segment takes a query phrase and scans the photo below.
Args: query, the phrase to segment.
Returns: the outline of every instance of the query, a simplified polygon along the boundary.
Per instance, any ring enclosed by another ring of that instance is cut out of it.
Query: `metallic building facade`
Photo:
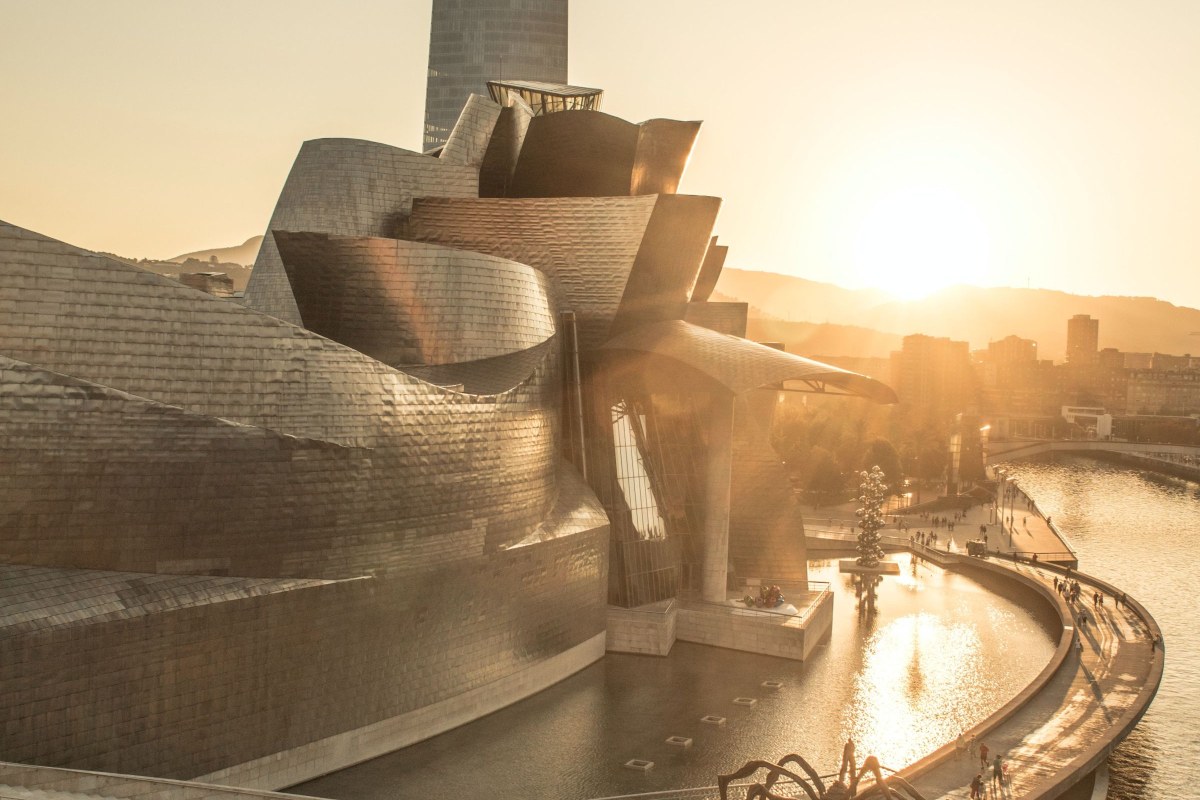
[[[470,95],[487,96],[487,81],[494,78],[542,81],[559,84],[567,84],[568,28],[568,0],[433,0],[423,144],[425,151],[444,145]]]
[[[728,582],[747,577],[805,578],[803,521],[767,438],[777,391],[790,385],[895,401],[882,383],[744,340],[746,305],[706,302],[726,255],[713,236],[720,199],[676,194],[699,123],[629,123],[589,109],[536,113],[515,93],[506,105],[471,96],[439,157],[346,138],[304,142],[277,202],[243,305],[12,225],[0,223],[0,604],[0,718],[8,760],[276,789],[405,746],[524,698],[603,657],[607,605],[632,606],[693,592],[724,599]],[[581,165],[590,149],[607,156]]]

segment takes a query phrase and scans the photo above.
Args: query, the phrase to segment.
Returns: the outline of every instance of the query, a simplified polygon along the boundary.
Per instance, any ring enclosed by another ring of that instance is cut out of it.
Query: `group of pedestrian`
[[[1001,790],[1010,785],[1009,764],[1004,761],[999,753],[992,754],[987,744],[980,740],[973,734],[968,737],[963,733],[958,736],[955,746],[957,758],[961,759],[965,755],[970,759],[979,758],[979,768],[970,785],[972,799],[983,798],[988,767],[991,766],[990,786]]]
[[[1082,590],[1081,586],[1078,581],[1066,578],[1060,579],[1056,576],[1054,579],[1055,590],[1069,603],[1073,604],[1077,602]],[[1093,597],[1094,605],[1100,605],[1096,597],[1100,593],[1096,592]]]
[[[939,539],[938,534],[934,531],[927,533],[921,531],[917,531],[914,537],[917,542],[923,545],[932,547],[936,545]]]

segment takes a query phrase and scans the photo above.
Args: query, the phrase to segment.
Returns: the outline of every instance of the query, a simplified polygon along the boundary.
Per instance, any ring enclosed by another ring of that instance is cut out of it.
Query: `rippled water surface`
[[[754,757],[801,753],[823,771],[836,771],[846,733],[854,734],[860,754],[876,753],[884,765],[898,768],[947,742],[1009,700],[1035,676],[1051,657],[1053,646],[1044,626],[1015,602],[996,595],[978,581],[900,556],[902,576],[885,578],[879,588],[875,617],[860,616],[854,585],[832,562],[811,561],[811,579],[833,583],[834,625],[829,642],[803,663],[679,642],[667,658],[611,654],[584,671],[521,703],[422,743],[293,788],[298,793],[350,800],[437,797],[452,787],[455,798],[583,798],[704,785]],[[621,768],[632,757],[656,762],[648,774]],[[672,734],[695,740],[686,750],[664,744]],[[728,718],[723,727],[702,724],[699,717],[712,714]],[[731,700],[743,696],[758,699],[752,708],[737,706]],[[783,688],[773,692],[760,685],[769,679],[783,682]]]
[[[1081,570],[1111,582],[1142,602],[1163,629],[1167,656],[1162,686],[1146,717],[1110,760],[1110,800],[1200,799],[1200,615],[1197,611],[1197,557],[1200,552],[1200,484],[1085,458],[1058,455],[1054,460],[1024,461],[1010,463],[1018,479],[1070,539],[1079,556]]]

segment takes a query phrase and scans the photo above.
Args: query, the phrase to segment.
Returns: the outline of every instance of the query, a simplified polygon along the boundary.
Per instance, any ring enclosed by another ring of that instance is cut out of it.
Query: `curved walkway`
[[[1054,657],[1037,679],[1013,700],[966,735],[973,734],[1010,765],[1011,785],[985,795],[990,798],[1053,798],[1102,765],[1113,748],[1123,740],[1143,716],[1159,687],[1165,654],[1152,640],[1161,633],[1152,617],[1132,598],[1121,609],[1114,606],[1115,587],[1072,570],[1071,576],[1083,585],[1079,604],[1067,604],[1053,589],[1053,580],[1065,574],[1065,569],[995,558],[975,559],[956,555],[960,568],[1006,573],[1043,594],[1057,607],[1064,630]],[[952,743],[901,771],[927,799],[970,797],[969,785],[980,766],[978,759],[956,753]],[[1090,597],[1097,589],[1106,595],[1105,605],[1097,610]],[[1079,625],[1079,616],[1086,615],[1087,623]]]

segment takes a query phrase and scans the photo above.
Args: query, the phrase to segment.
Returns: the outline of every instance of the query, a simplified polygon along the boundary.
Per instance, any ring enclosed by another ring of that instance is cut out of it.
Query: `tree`
[[[884,554],[880,543],[881,538],[878,532],[884,521],[882,507],[888,487],[884,482],[884,473],[876,465],[870,472],[864,471],[860,473],[861,482],[859,499],[862,505],[856,512],[859,519],[861,528],[856,547],[858,554],[856,561],[858,565],[866,567],[877,567]]]
[[[818,506],[840,498],[845,490],[845,479],[840,466],[833,454],[821,447],[814,447],[811,454],[812,463],[808,485],[808,489],[818,500]]]
[[[860,461],[861,469],[869,471],[874,467],[879,467],[885,475],[889,477],[889,494],[896,494],[902,490],[904,472],[899,454],[890,440],[881,438],[873,439],[868,445]]]

